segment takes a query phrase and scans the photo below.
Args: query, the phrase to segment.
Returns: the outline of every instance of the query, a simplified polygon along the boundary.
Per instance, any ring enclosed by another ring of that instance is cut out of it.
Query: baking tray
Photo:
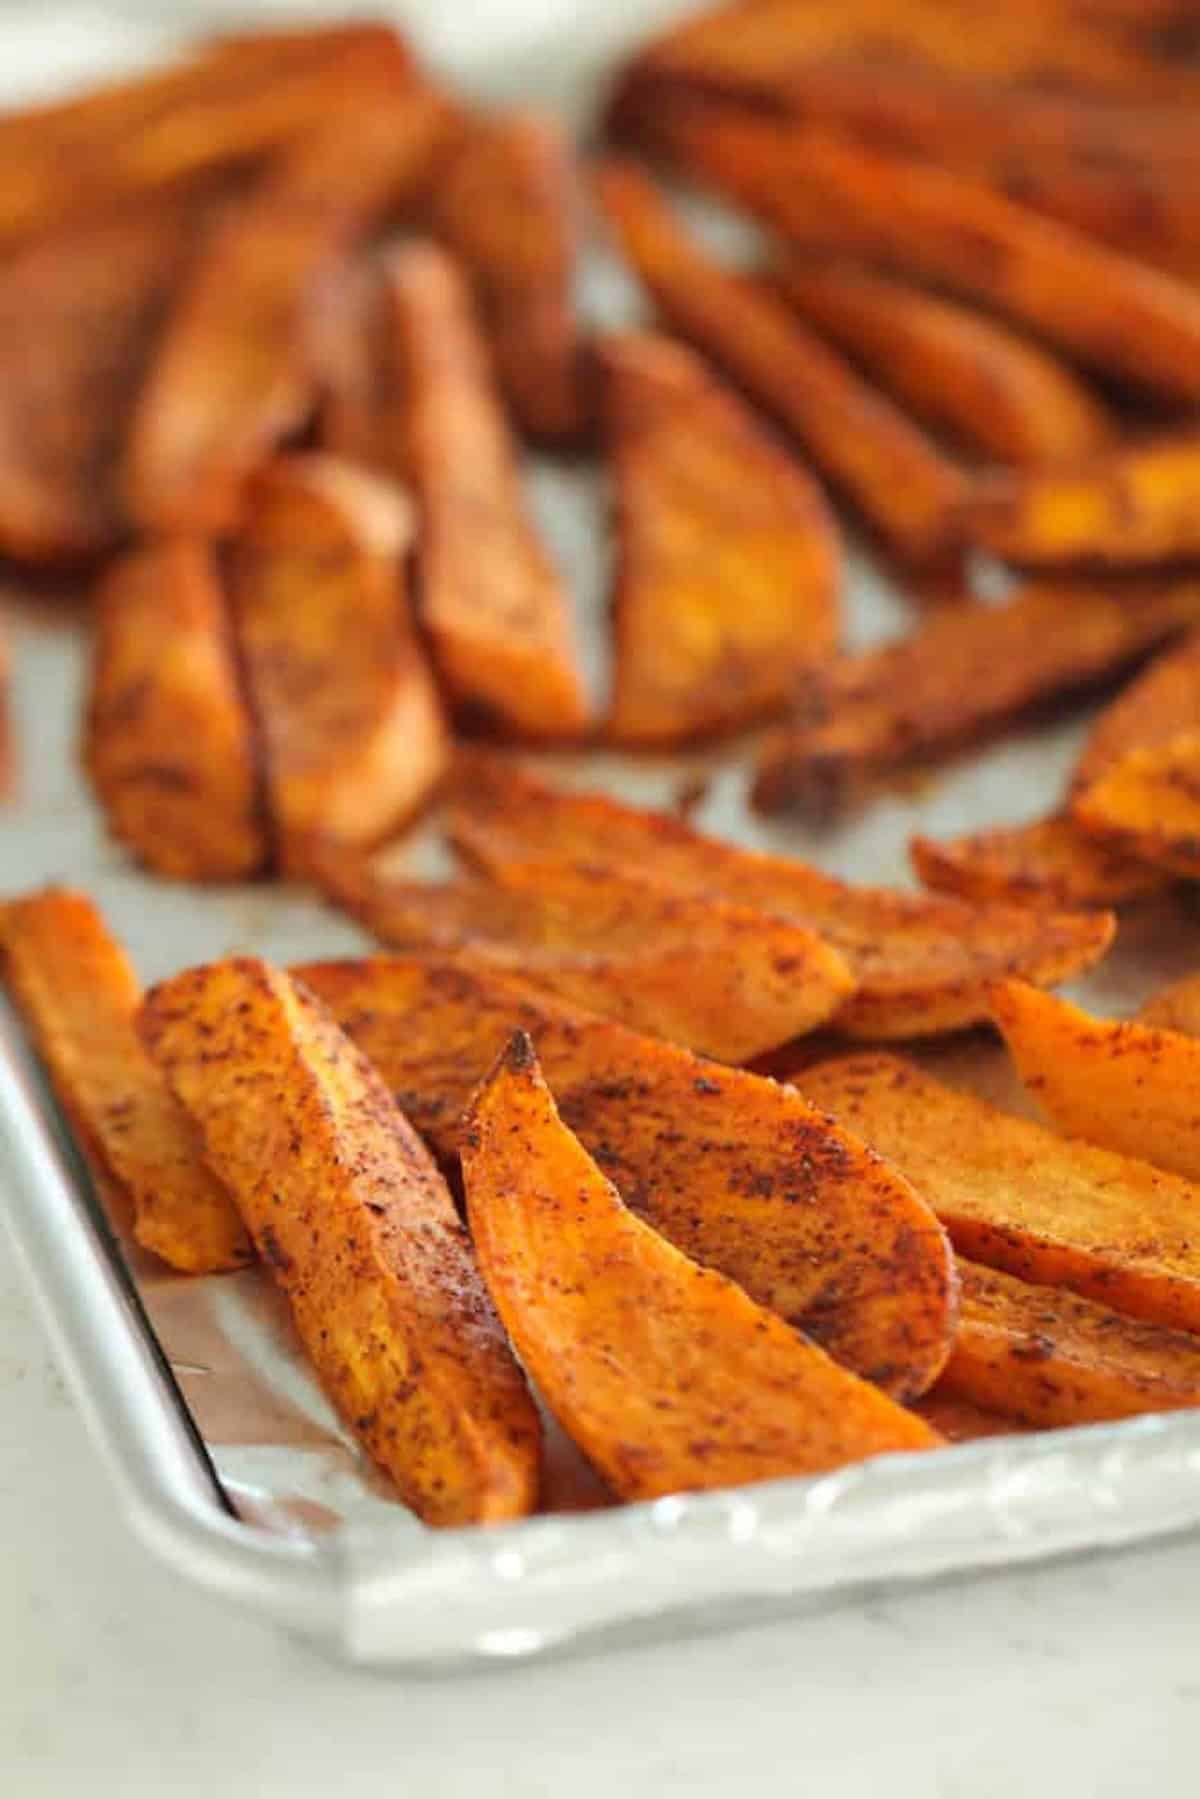
[[[63,1367],[99,1445],[132,1528],[175,1573],[352,1661],[436,1671],[765,1616],[874,1585],[1013,1563],[1171,1533],[1200,1523],[1200,1413],[983,1442],[927,1456],[889,1457],[824,1477],[597,1510],[597,1489],[563,1440],[553,1439],[552,1515],[485,1531],[428,1532],[387,1495],[305,1372],[280,1306],[256,1272],[195,1282],[170,1275],[128,1249],[100,1209],[12,1019],[0,1018],[0,1200]],[[108,842],[75,766],[86,619],[70,597],[27,592],[0,585],[0,603],[15,640],[14,720],[21,761],[16,798],[0,812],[0,892],[58,879],[87,887],[129,946],[146,981],[211,956],[242,950],[284,961],[356,951],[365,940],[304,891],[275,885],[201,891],[147,880]],[[566,777],[665,805],[699,780],[705,786],[696,822],[731,838],[804,855],[851,879],[909,883],[905,846],[912,829],[947,832],[1044,811],[1071,762],[1082,725],[1027,731],[910,789],[891,791],[833,833],[816,836],[758,821],[744,807],[746,758],[727,751],[668,761],[595,756],[560,765]],[[592,22],[537,12],[535,32],[514,9],[494,8],[466,47],[442,24],[439,62],[475,92],[547,94],[584,112],[608,56],[623,48],[615,9]],[[532,499],[572,580],[595,683],[605,682],[605,493],[594,471],[537,463],[529,471]],[[1192,967],[1198,942],[1196,904],[1183,894],[1129,915],[1114,955],[1075,991],[1100,1010],[1126,1011],[1156,984]],[[850,637],[862,643],[903,628],[914,606],[857,556],[849,583]],[[982,1037],[924,1051],[948,1076],[1007,1098],[1005,1059]],[[617,268],[596,257],[583,276],[584,304],[603,321],[629,317],[634,296]],[[432,869],[441,853],[432,832],[414,844],[414,863]],[[700,224],[732,246],[739,233],[714,213]],[[501,43],[484,81],[479,32]]]

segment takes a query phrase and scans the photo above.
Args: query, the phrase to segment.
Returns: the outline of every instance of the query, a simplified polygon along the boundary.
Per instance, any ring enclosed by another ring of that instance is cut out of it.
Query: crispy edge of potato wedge
[[[1171,873],[1193,879],[1200,878],[1200,729],[1192,729],[1161,743],[1132,750],[1072,797],[1072,816],[1083,829],[1113,847]]]
[[[1003,902],[1072,908],[1119,907],[1161,892],[1168,882],[1164,873],[1090,836],[1068,815],[1061,812],[1023,825],[1000,827],[943,840],[917,835],[910,840],[909,851],[915,869],[924,886],[978,903]]]

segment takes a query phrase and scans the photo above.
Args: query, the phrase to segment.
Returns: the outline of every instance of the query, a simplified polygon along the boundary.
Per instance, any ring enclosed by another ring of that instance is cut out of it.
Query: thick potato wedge
[[[296,971],[368,1055],[416,1127],[447,1164],[457,1156],[462,1110],[508,1035],[517,1027],[529,1031],[564,1116],[632,1208],[689,1256],[731,1277],[754,1298],[823,1344],[833,1358],[903,1399],[921,1393],[934,1381],[948,1353],[956,1313],[952,1258],[940,1227],[908,1184],[787,1086],[715,1064],[591,1014],[498,973],[424,960],[381,959],[310,964]]]
[[[497,882],[474,878],[430,884],[389,872],[386,856],[363,862],[334,856],[325,871],[326,890],[384,942],[402,949],[453,952],[511,973],[625,1024],[729,1063],[745,1063],[831,1019],[854,987],[843,958],[810,930],[724,901],[679,894],[631,873],[585,865],[515,866],[498,871]]]
[[[1192,879],[1200,878],[1200,729],[1171,738],[1167,743],[1132,751],[1075,796],[1072,807],[1073,818],[1088,832],[1123,853],[1133,855],[1161,869]]]
[[[471,1229],[484,1278],[516,1349],[555,1417],[619,1496],[631,1500],[825,1470],[881,1453],[937,1447],[941,1440],[932,1428],[842,1367],[724,1276],[691,1260],[631,1212],[556,1110],[528,1035],[518,1032],[475,1101],[462,1137],[462,1166]]]
[[[1020,466],[1081,457],[1109,447],[1115,435],[1115,422],[1098,397],[1067,367],[1036,344],[981,313],[866,268],[844,263],[819,263],[793,258],[773,273],[773,285],[802,316],[866,369],[867,373],[914,414],[974,455]],[[971,499],[966,515],[977,516]]]
[[[951,1357],[938,1385],[938,1392],[1011,1417],[1026,1427],[1055,1428],[1200,1405],[1200,1337],[1135,1319],[1061,1289],[1032,1285],[1011,1276],[961,1260],[962,1310]]]
[[[952,517],[968,490],[963,473],[908,419],[797,319],[789,307],[747,278],[724,269],[688,237],[653,184],[632,164],[610,161],[599,172],[597,189],[602,208],[623,252],[669,323],[720,363],[750,395],[799,437],[817,464],[892,549],[912,562],[943,555],[956,546]]]
[[[992,995],[992,1012],[1024,1085],[1059,1131],[1129,1156],[1136,1156],[1200,1182],[1200,1044],[1189,1036],[1139,1023],[1095,1018],[1069,1002],[1034,990],[1019,981],[998,984]]]
[[[916,835],[910,842],[910,856],[924,886],[977,902],[1034,903],[1065,907],[1117,907],[1159,892],[1165,883],[1163,873],[1088,835],[1071,817],[1060,813],[1026,825],[997,828],[944,841]]]
[[[580,669],[572,643],[567,595],[523,502],[514,443],[506,423],[464,277],[451,257],[433,244],[413,243],[389,256],[386,269],[387,302],[399,389],[405,397],[404,442],[395,446],[395,459],[411,476],[422,513],[418,581],[420,610],[440,672],[455,704],[470,716],[536,737],[571,737],[584,731],[589,713]]]
[[[608,455],[615,481],[618,561],[615,595],[616,674],[606,736],[621,742],[669,743],[747,724],[792,702],[804,676],[826,663],[838,640],[841,548],[838,530],[819,487],[688,349],[651,334],[628,333],[603,340],[600,352],[602,415]]]
[[[1200,976],[1192,975],[1169,984],[1144,1003],[1135,1016],[1138,1023],[1165,1031],[1200,1038]]]
[[[241,879],[262,871],[269,853],[254,731],[240,689],[229,622],[212,550],[200,542],[177,538],[128,552],[102,578],[95,598],[95,631],[83,750],[87,771],[112,833],[146,866],[167,877],[191,881]]]
[[[413,531],[409,506],[400,491],[350,464],[317,454],[280,458],[259,476],[250,490],[246,525],[231,552],[229,565],[234,611],[250,694],[263,737],[268,795],[282,866],[294,874],[306,871],[314,857],[379,839],[421,807],[449,763],[449,738],[431,673],[407,617],[398,572]]]
[[[265,174],[206,239],[187,284],[171,310],[133,418],[123,469],[124,498],[133,518],[145,528],[217,531],[237,521],[245,478],[283,437],[303,424],[315,403],[314,372],[306,343],[308,309],[314,287],[340,256],[378,220],[415,194],[451,132],[452,113],[440,96],[421,90],[403,103],[356,109],[321,134],[303,140]]]
[[[841,953],[859,986],[837,1015],[837,1028],[850,1036],[880,1039],[938,1034],[987,1017],[987,982],[1008,973],[1050,986],[1099,961],[1111,941],[1115,922],[1105,914],[1049,913],[1014,907],[971,907],[957,901],[846,884],[803,862],[751,852],[698,834],[675,818],[623,805],[601,794],[571,793],[538,780],[510,763],[478,755],[461,758],[447,825],[458,847],[493,873],[523,862],[580,860],[631,869],[682,892],[719,896],[735,904],[807,925]]]
[[[520,428],[535,439],[570,444],[585,435],[590,419],[587,368],[572,296],[578,230],[573,153],[567,130],[555,117],[527,111],[495,116],[471,131],[442,174],[433,197],[432,228],[462,260],[472,275],[502,388]]]
[[[1200,583],[1183,579],[1117,588],[1083,584],[1029,585],[1004,606],[943,608],[908,639],[837,662],[825,678],[816,722],[780,726],[763,743],[754,789],[754,802],[765,811],[796,809],[825,815],[841,806],[867,778],[886,769],[962,746],[1041,702],[1081,689],[1115,673],[1200,617]]]
[[[1174,1173],[1079,1141],[1065,1139],[1027,1119],[1006,1114],[973,1095],[954,1090],[899,1057],[874,1052],[823,1064],[795,1076],[802,1091],[906,1175],[938,1215],[960,1254],[1031,1282],[1064,1287],[1133,1316],[1186,1331],[1200,1329],[1200,1189]]]
[[[312,996],[270,965],[247,957],[188,971],[150,990],[141,1015],[145,1040],[202,1137],[205,1157],[233,1194],[265,1264],[287,1298],[301,1341],[342,1419],[420,1517],[436,1526],[499,1522],[532,1511],[537,1497],[540,1431],[534,1405],[487,1298],[449,1191],[430,1156],[374,1071]]]
[[[89,897],[66,889],[52,888],[0,904],[0,955],[5,983],[38,1052],[84,1156],[103,1191],[109,1182],[132,1209],[135,1241],[174,1268],[192,1275],[243,1267],[252,1257],[251,1242],[228,1194],[202,1162],[196,1132],[142,1046],[135,1022],[142,995],[130,962]]]

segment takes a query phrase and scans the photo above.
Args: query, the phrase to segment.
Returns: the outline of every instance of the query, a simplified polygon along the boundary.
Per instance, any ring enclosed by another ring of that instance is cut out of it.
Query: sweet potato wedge
[[[1032,1284],[961,1259],[962,1310],[951,1357],[937,1387],[939,1392],[1006,1415],[1026,1426],[1049,1429],[1200,1405],[1200,1337],[1130,1317],[1068,1291]]]
[[[956,607],[939,611],[908,639],[836,662],[824,678],[821,711],[815,722],[781,726],[769,735],[762,748],[754,790],[754,802],[763,810],[835,811],[871,774],[965,744],[1039,703],[1083,688],[1115,673],[1200,617],[1200,583],[1182,579],[1114,589],[1096,584],[1030,584],[1002,607]]]
[[[576,256],[577,206],[572,148],[565,127],[554,117],[526,110],[492,117],[470,132],[441,175],[433,199],[432,228],[462,260],[472,277],[503,392],[521,429],[535,439],[559,444],[579,441],[589,424],[587,374],[572,292]]]
[[[1200,976],[1192,975],[1171,983],[1158,991],[1140,1007],[1135,1016],[1136,1022],[1150,1027],[1191,1037],[1200,1037]]]
[[[976,456],[1015,466],[1081,458],[1107,448],[1115,437],[1115,422],[1098,397],[1067,367],[1035,343],[979,312],[866,268],[843,262],[821,263],[793,258],[773,273],[772,284],[807,321],[865,368],[868,375],[924,422]],[[968,502],[967,517],[976,517],[973,500]]]
[[[1200,728],[1200,631],[1186,634],[1174,647],[1156,657],[1101,713],[1089,732],[1071,779],[1072,793],[1080,793],[1115,766],[1132,750],[1156,747],[1193,728]]]
[[[377,1068],[408,1116],[445,1163],[457,1156],[462,1109],[515,1028],[529,1031],[565,1118],[633,1209],[689,1256],[730,1276],[755,1299],[819,1341],[835,1359],[903,1399],[926,1390],[948,1354],[956,1310],[952,1260],[943,1232],[912,1188],[792,1090],[769,1080],[707,1062],[673,1045],[648,1038],[495,972],[416,959],[382,958],[306,965],[294,972],[320,997]]]
[[[912,1409],[950,1444],[965,1443],[991,1438],[1024,1433],[1026,1427],[999,1413],[987,1410],[943,1389],[940,1382],[929,1393],[913,1404]]]
[[[484,1279],[518,1353],[556,1418],[620,1497],[633,1500],[835,1468],[879,1453],[935,1447],[941,1440],[932,1428],[847,1370],[722,1275],[692,1261],[630,1211],[558,1112],[528,1036],[518,1031],[475,1101],[462,1137],[462,1164],[470,1225]]]
[[[133,1234],[138,1243],[175,1269],[194,1275],[243,1267],[252,1257],[251,1242],[228,1194],[204,1165],[193,1127],[140,1042],[135,1022],[142,995],[130,962],[89,897],[66,889],[50,888],[0,904],[0,955],[5,983],[37,1050],[84,1157],[100,1183],[111,1182],[133,1211]]]
[[[1133,855],[1161,869],[1192,879],[1200,878],[1200,729],[1177,735],[1164,744],[1132,751],[1073,798],[1072,816],[1090,834],[1123,853]]]
[[[805,676],[827,661],[838,641],[840,558],[839,533],[819,487],[688,349],[655,335],[627,333],[605,339],[600,350],[602,413],[607,451],[615,482],[618,561],[615,595],[616,674],[606,736],[621,742],[668,743],[746,724],[789,705]]]
[[[951,520],[968,487],[964,476],[923,433],[800,321],[787,305],[745,277],[722,268],[688,237],[651,181],[633,165],[612,160],[603,166],[596,181],[600,203],[622,251],[670,324],[726,368],[741,387],[799,438],[824,474],[846,495],[888,546],[912,562],[947,554],[957,543]]]
[[[811,930],[718,900],[685,895],[612,868],[565,864],[502,869],[495,881],[471,878],[423,883],[389,871],[386,855],[366,861],[334,857],[324,872],[327,890],[382,941],[401,949],[452,952],[511,973],[630,1026],[731,1064],[746,1062],[830,1020],[854,987],[843,958]]]
[[[912,1181],[942,1222],[960,1254],[1036,1284],[1062,1286],[1138,1318],[1184,1330],[1200,1328],[1200,1189],[1176,1174],[1054,1133],[1027,1119],[1007,1114],[971,1095],[951,1088],[901,1058],[874,1052],[823,1064],[796,1076],[804,1095],[869,1144]]]
[[[177,538],[130,551],[107,570],[98,587],[83,756],[92,785],[113,835],[154,872],[181,880],[233,880],[259,873],[268,859],[269,846],[262,804],[255,737],[240,689],[225,602],[211,549],[198,541]]]
[[[441,674],[455,704],[469,715],[536,737],[578,736],[587,724],[587,700],[571,637],[567,594],[524,505],[513,441],[504,417],[464,277],[450,255],[431,243],[412,243],[388,257],[386,299],[399,388],[406,401],[404,442],[396,447],[397,461],[411,476],[422,514],[418,582],[420,612]]]
[[[268,795],[282,866],[294,873],[306,871],[313,856],[378,840],[420,808],[448,765],[449,739],[431,673],[407,617],[399,563],[412,538],[411,510],[401,491],[352,465],[317,454],[279,458],[251,484],[245,528],[231,551],[229,567],[235,617],[252,703],[263,737]]]
[[[201,1135],[207,1161],[225,1180],[269,1270],[287,1298],[300,1338],[337,1412],[420,1517],[437,1526],[498,1522],[533,1510],[537,1494],[540,1432],[535,1407],[490,1305],[451,1195],[424,1146],[366,1060],[310,995],[271,965],[247,957],[188,971],[150,990],[140,1018],[145,1040]]]
[[[754,852],[707,838],[667,815],[631,808],[600,794],[570,793],[538,780],[509,763],[477,755],[462,759],[452,794],[448,827],[459,848],[492,872],[523,862],[577,860],[631,868],[686,893],[717,895],[733,903],[808,925],[843,955],[859,986],[837,1015],[837,1029],[851,1036],[880,1039],[938,1034],[987,1017],[987,982],[1008,973],[1050,986],[1090,966],[1104,954],[1112,938],[1114,922],[1107,914],[1047,913],[1015,907],[973,907],[954,900],[848,885],[803,862]]]
[[[308,313],[306,347],[317,393],[316,437],[322,450],[370,469],[386,459],[387,408],[393,399],[384,348],[382,286],[378,267],[372,258],[355,256],[336,266],[319,285]]]
[[[1087,834],[1070,816],[1060,813],[1025,825],[997,828],[942,841],[918,835],[910,841],[910,854],[918,876],[926,887],[976,902],[1034,903],[1065,907],[1117,907],[1159,892],[1164,884],[1164,874]]]
[[[357,108],[319,135],[303,140],[267,172],[209,236],[167,321],[133,419],[123,469],[124,500],[142,527],[211,531],[224,529],[237,519],[245,478],[284,436],[304,423],[315,402],[313,373],[305,342],[309,297],[320,278],[371,225],[414,195],[446,140],[452,114],[440,96],[420,90],[400,105]]]

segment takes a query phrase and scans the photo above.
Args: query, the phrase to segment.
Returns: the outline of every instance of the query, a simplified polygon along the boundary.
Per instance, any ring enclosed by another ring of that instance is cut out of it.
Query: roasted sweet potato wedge
[[[268,795],[282,864],[293,873],[306,871],[313,857],[377,840],[419,809],[448,765],[449,739],[431,673],[408,619],[400,583],[400,562],[412,536],[409,504],[397,488],[335,458],[311,454],[280,458],[259,476],[249,492],[246,526],[232,549],[229,564],[235,616],[250,694],[263,737]]]
[[[1200,976],[1191,975],[1169,984],[1151,996],[1138,1011],[1135,1017],[1138,1023],[1162,1030],[1200,1038]]]
[[[448,137],[451,115],[441,97],[420,90],[403,103],[354,109],[322,133],[302,141],[264,175],[205,240],[187,284],[172,307],[133,418],[123,471],[124,500],[142,527],[214,531],[236,522],[246,477],[283,437],[303,424],[315,403],[314,373],[306,345],[307,311],[314,287],[340,256],[378,220],[413,196]]]
[[[1193,728],[1200,728],[1200,632],[1191,632],[1170,649],[1156,657],[1101,713],[1088,734],[1072,777],[1072,791],[1079,794],[1133,750],[1156,747]]]
[[[1007,1415],[1026,1427],[1053,1428],[1200,1405],[1200,1337],[1133,1318],[1062,1289],[1035,1285],[961,1259],[962,1307],[952,1355],[938,1385],[939,1392]]]
[[[1065,907],[1117,907],[1159,892],[1165,882],[1163,873],[1088,835],[1070,816],[1060,813],[1025,825],[1000,827],[943,841],[917,835],[910,842],[910,853],[916,871],[924,886],[977,902],[1035,903]]]
[[[572,296],[578,227],[573,154],[566,128],[554,117],[528,111],[493,116],[470,131],[442,174],[433,198],[432,228],[464,262],[472,277],[504,394],[522,431],[538,440],[567,444],[580,440],[588,426],[590,413],[587,368]]]
[[[411,475],[421,512],[418,588],[421,615],[446,687],[458,708],[472,717],[536,737],[574,736],[584,731],[589,710],[572,640],[567,595],[523,502],[514,444],[489,370],[487,355],[464,277],[451,256],[432,244],[413,243],[390,255],[386,266],[387,302],[399,389],[405,397],[404,442],[395,447],[396,459]]]
[[[787,305],[743,276],[724,269],[690,239],[650,180],[633,165],[612,160],[601,168],[597,185],[599,200],[622,250],[669,324],[724,366],[748,393],[799,437],[817,464],[892,549],[913,562],[940,556],[956,546],[952,518],[967,489],[964,476],[923,433],[800,321]]]
[[[619,1496],[632,1500],[830,1469],[883,1452],[932,1448],[942,1441],[930,1426],[848,1371],[720,1273],[695,1263],[631,1212],[559,1114],[527,1034],[518,1032],[475,1101],[462,1138],[462,1165],[471,1230],[484,1279],[518,1352],[555,1417]]]
[[[880,1039],[938,1034],[987,1017],[987,982],[1008,973],[1050,986],[1097,962],[1111,942],[1114,922],[1107,914],[1048,913],[1015,907],[971,907],[957,901],[846,884],[805,863],[746,850],[700,835],[675,818],[623,805],[601,794],[570,793],[538,780],[499,758],[463,757],[453,790],[448,827],[459,847],[493,872],[521,862],[579,860],[630,868],[685,893],[718,895],[732,903],[808,925],[843,955],[859,986],[837,1015],[837,1029],[851,1036]]]
[[[316,438],[323,451],[369,468],[386,462],[385,445],[392,385],[386,359],[383,320],[383,293],[379,267],[372,257],[354,256],[333,269],[318,286],[307,319],[306,349],[317,392]]]
[[[95,600],[95,632],[83,751],[87,771],[112,833],[145,865],[161,875],[184,880],[234,880],[258,873],[267,862],[269,847],[261,796],[255,738],[240,688],[226,606],[211,549],[197,540],[167,540],[128,552],[102,577]]]
[[[1076,1140],[1065,1139],[1029,1120],[1004,1113],[978,1098],[951,1088],[901,1058],[874,1052],[823,1064],[796,1076],[804,1093],[906,1175],[938,1215],[960,1254],[1028,1281],[1063,1287],[1142,1319],[1184,1330],[1200,1328],[1200,1189],[1174,1173]]]
[[[1200,878],[1200,729],[1172,737],[1166,744],[1131,751],[1102,776],[1076,794],[1072,809],[1074,818],[1088,832],[1123,853],[1134,855],[1159,868],[1192,879]]]
[[[1086,457],[1111,445],[1116,423],[1098,397],[1070,369],[1039,346],[982,313],[859,265],[793,259],[774,272],[773,285],[809,322],[864,367],[871,378],[927,424],[976,456],[1016,466]],[[967,517],[976,518],[974,503],[968,501]]]
[[[206,1159],[228,1184],[266,1265],[287,1298],[300,1338],[337,1412],[419,1516],[436,1526],[496,1522],[532,1511],[537,1495],[540,1432],[535,1408],[490,1305],[446,1184],[420,1140],[366,1060],[310,995],[273,967],[247,957],[187,971],[149,992],[141,1015],[144,1038],[202,1138]]]
[[[417,881],[390,871],[386,856],[362,862],[335,856],[325,870],[326,889],[384,942],[402,949],[452,952],[514,974],[609,1017],[731,1064],[746,1062],[828,1021],[854,988],[845,960],[811,930],[718,900],[681,894],[619,869],[566,864],[500,869],[496,881],[468,878],[438,883]]]
[[[607,451],[615,482],[618,565],[615,594],[616,674],[606,735],[621,742],[668,743],[746,724],[789,705],[805,676],[825,664],[836,645],[839,621],[840,539],[820,488],[690,350],[659,336],[628,333],[603,340],[600,353],[602,414]]]
[[[954,1393],[944,1391],[940,1383],[913,1405],[912,1409],[951,1444],[962,1443],[1023,1433],[1026,1428],[1012,1419],[978,1406]]]
[[[118,1195],[132,1207],[135,1241],[171,1266],[193,1275],[238,1268],[252,1258],[251,1242],[228,1194],[204,1165],[193,1127],[140,1042],[135,1022],[142,995],[130,962],[89,897],[66,889],[50,888],[0,904],[0,955],[5,983],[37,1050],[84,1157],[100,1183],[114,1183]]]
[[[462,1109],[513,1029],[529,1031],[564,1116],[631,1207],[686,1254],[734,1279],[754,1298],[823,1344],[835,1359],[903,1399],[922,1393],[936,1377],[948,1352],[956,1312],[952,1258],[941,1229],[911,1187],[787,1086],[715,1064],[620,1026],[497,973],[423,960],[382,958],[308,965],[296,971],[367,1054],[413,1123],[446,1163],[457,1155]]]

